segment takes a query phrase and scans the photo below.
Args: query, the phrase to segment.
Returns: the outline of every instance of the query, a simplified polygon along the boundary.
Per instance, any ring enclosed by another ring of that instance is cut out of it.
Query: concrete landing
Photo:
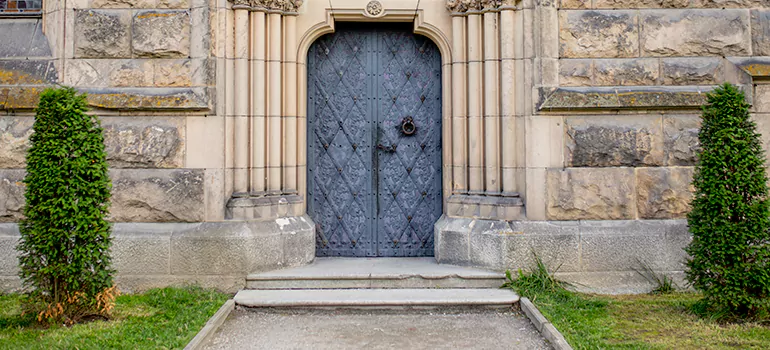
[[[505,282],[504,274],[485,270],[436,263],[433,257],[425,258],[316,258],[312,264],[306,266],[248,275],[246,281],[246,289],[337,289],[398,288],[498,288]]]
[[[248,307],[349,307],[358,308],[381,307],[434,307],[438,306],[449,307],[481,306],[490,307],[504,307],[511,308],[519,299],[518,295],[507,289],[341,289],[318,289],[314,290],[243,290],[237,293],[234,300],[237,305]]]

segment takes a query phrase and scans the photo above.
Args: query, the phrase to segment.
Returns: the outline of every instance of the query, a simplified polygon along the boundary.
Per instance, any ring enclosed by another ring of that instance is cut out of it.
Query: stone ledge
[[[728,57],[727,60],[729,61],[752,77],[770,77],[770,56],[756,56],[754,57]]]
[[[594,221],[510,221],[478,220],[443,216],[435,225],[436,260],[441,263],[478,267],[499,271],[508,270],[529,270],[534,264],[533,252],[538,254],[551,269],[568,276],[570,280],[583,284],[584,289],[606,292],[647,292],[649,284],[634,271],[641,269],[640,260],[655,270],[681,276],[687,256],[684,251],[691,238],[684,220],[616,220]]]
[[[712,90],[714,86],[640,86],[638,87],[574,87],[540,88],[540,95],[542,99],[538,104],[538,110],[543,111],[556,111],[590,109],[629,109],[652,108],[698,108],[706,102],[706,94]]]
[[[211,110],[214,106],[210,104],[212,100],[213,88],[196,87],[194,88],[82,88],[77,90],[88,94],[87,99],[89,105],[96,108],[111,110]],[[40,94],[47,88],[54,85],[29,85],[27,86],[0,86],[0,110],[31,110],[36,108],[39,101]]]
[[[307,264],[315,258],[315,225],[307,215],[259,222],[231,222],[177,223],[116,223],[113,227],[113,245],[112,249],[113,265],[118,271],[116,279],[121,290],[128,292],[140,292],[151,288],[190,283],[198,283],[227,292],[237,291],[245,285],[245,276],[250,273]],[[16,274],[18,270],[15,249],[19,236],[17,224],[0,224],[0,291],[18,290],[20,282]]]

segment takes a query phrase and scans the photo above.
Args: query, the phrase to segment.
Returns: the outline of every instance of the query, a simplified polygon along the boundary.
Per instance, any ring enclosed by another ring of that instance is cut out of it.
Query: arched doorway
[[[338,23],[336,32],[323,36],[313,43],[308,52],[307,69],[307,107],[308,213],[316,223],[316,255],[321,256],[432,256],[434,251],[433,226],[442,213],[441,56],[438,47],[428,38],[412,33],[410,24]]]

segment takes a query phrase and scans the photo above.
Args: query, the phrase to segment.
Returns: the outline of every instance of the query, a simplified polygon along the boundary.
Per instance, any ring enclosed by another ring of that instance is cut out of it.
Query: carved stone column
[[[252,110],[253,114],[251,119],[252,137],[251,141],[252,159],[251,169],[252,173],[251,180],[251,195],[256,197],[265,195],[266,191],[266,79],[266,36],[260,33],[266,33],[266,9],[261,1],[252,1],[251,30],[253,39],[252,54]]]
[[[471,0],[467,13],[467,24],[468,80],[467,94],[468,104],[468,141],[469,169],[469,194],[480,195],[484,193],[484,176],[483,172],[484,162],[484,134],[482,126],[483,110],[482,100],[483,92],[482,55],[483,32],[480,0]]]
[[[453,17],[452,22],[452,125],[452,193],[463,194],[467,192],[467,135],[466,131],[467,125],[466,92],[466,58],[465,43],[466,19],[464,13],[467,9],[466,4],[459,0],[451,0],[446,4]]]
[[[498,41],[500,33],[498,29],[498,8],[500,4],[500,0],[482,0],[483,11],[484,64],[484,120],[485,190],[487,195],[499,195],[501,190],[499,158],[500,149],[499,106],[499,77],[500,73],[498,67]]]
[[[228,26],[227,31],[233,33],[234,61],[232,72],[233,79],[232,88],[218,92],[234,96],[231,133],[233,141],[232,157],[228,162],[232,164],[233,194],[227,205],[226,218],[239,220],[266,219],[302,214],[296,210],[301,208],[301,200],[297,195],[297,107],[296,26],[295,19],[297,8],[302,4],[302,0],[232,0],[234,23]]]
[[[522,33],[514,33],[514,9],[512,0],[447,0],[447,7],[453,17],[452,27],[453,75],[452,87],[453,125],[452,153],[453,173],[453,192],[447,203],[447,216],[505,220],[523,219],[523,204],[517,192],[516,179],[517,145],[522,137],[517,131],[516,106],[514,100],[516,83],[515,48],[514,38]]]
[[[249,136],[249,113],[248,108],[249,104],[248,71],[249,27],[249,12],[250,6],[247,0],[234,0],[233,7],[235,20],[234,37],[235,57],[234,68],[235,72],[234,81],[235,104],[234,109],[234,130],[233,193],[233,197],[244,197],[248,195]]]
[[[516,184],[516,144],[514,137],[508,135],[516,135],[516,100],[514,76],[515,68],[515,47],[514,37],[515,33],[514,20],[515,9],[513,0],[504,0],[500,9],[500,61],[501,83],[501,111],[502,145],[501,149],[502,159],[502,187],[503,195],[512,195],[518,190]]]

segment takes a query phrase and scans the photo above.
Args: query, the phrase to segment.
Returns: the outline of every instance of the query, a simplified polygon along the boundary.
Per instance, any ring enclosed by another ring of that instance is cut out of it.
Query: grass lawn
[[[692,293],[679,293],[660,295],[604,296],[590,295],[568,292],[556,292],[554,293],[537,293],[530,296],[534,303],[576,349],[770,349],[770,321],[763,323],[731,324],[723,324],[696,316],[691,310],[700,296]]]
[[[32,315],[21,316],[20,296],[15,294],[7,295],[0,295],[0,349],[110,349],[115,348],[138,349],[161,349],[182,348],[193,338],[206,322],[230,296],[226,294],[194,287],[157,289],[136,295],[123,295],[117,298],[116,306],[111,321],[96,321],[69,327],[55,326],[45,330],[37,326]]]

